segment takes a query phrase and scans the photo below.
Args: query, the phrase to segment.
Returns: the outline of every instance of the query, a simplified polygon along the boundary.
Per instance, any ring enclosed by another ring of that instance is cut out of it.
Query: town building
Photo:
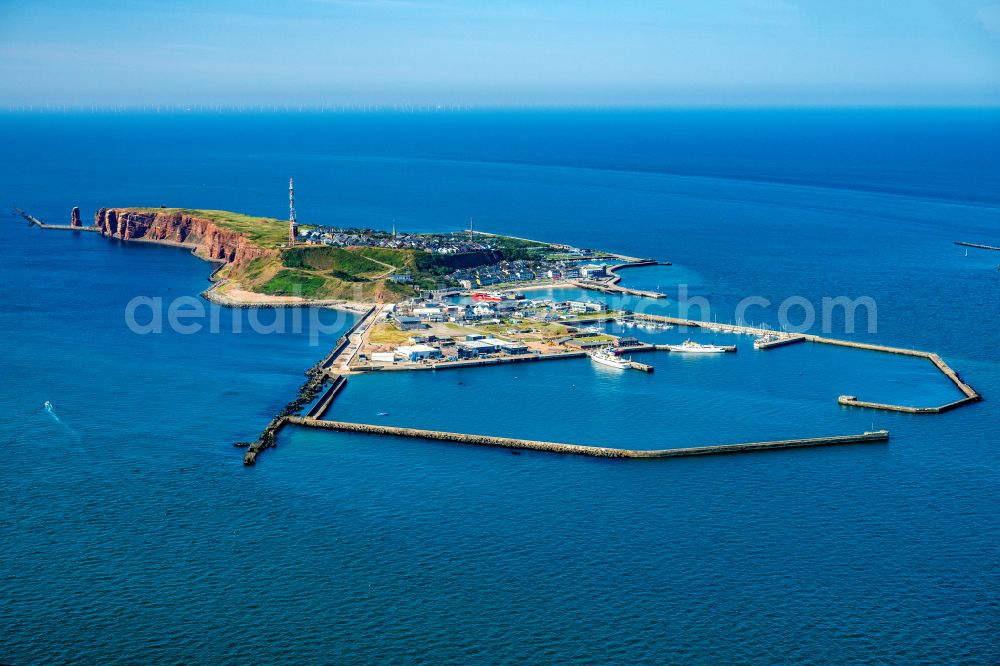
[[[400,330],[405,331],[422,329],[427,326],[418,317],[408,316],[397,316],[395,319],[396,323]]]
[[[429,345],[417,344],[415,345],[401,346],[396,349],[396,354],[407,361],[416,362],[428,359],[441,358],[442,354],[440,350]]]

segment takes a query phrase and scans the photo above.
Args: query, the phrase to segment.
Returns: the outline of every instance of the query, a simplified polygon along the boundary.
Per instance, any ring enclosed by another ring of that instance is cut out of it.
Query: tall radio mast
[[[296,241],[297,235],[297,224],[294,203],[294,198],[293,179],[290,177],[289,184],[289,206],[290,210],[289,217],[289,240],[292,244]]]

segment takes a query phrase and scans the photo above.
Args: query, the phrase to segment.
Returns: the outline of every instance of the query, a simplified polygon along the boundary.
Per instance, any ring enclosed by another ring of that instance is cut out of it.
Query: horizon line
[[[250,115],[312,113],[346,113],[363,114],[388,113],[415,114],[496,111],[701,111],[806,110],[1000,110],[1000,101],[988,103],[888,103],[744,104],[522,104],[515,105],[491,104],[309,104],[294,105],[264,104],[38,104],[0,105],[0,114],[109,114],[128,113],[154,115],[161,114],[211,114],[238,113]]]

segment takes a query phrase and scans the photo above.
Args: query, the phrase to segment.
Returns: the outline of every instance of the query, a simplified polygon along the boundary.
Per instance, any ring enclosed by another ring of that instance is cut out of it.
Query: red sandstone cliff
[[[179,242],[198,245],[198,252],[211,259],[217,259],[239,265],[260,257],[274,254],[274,251],[261,248],[249,242],[243,234],[219,226],[213,221],[167,210],[160,212],[139,211],[126,208],[102,208],[95,214],[95,226],[99,228],[102,234],[123,239],[140,239]]]

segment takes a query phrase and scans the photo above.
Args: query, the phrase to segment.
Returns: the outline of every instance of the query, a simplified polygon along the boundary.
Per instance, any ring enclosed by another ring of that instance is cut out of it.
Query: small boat
[[[773,334],[766,334],[760,336],[755,339],[753,344],[755,349],[760,349],[761,347],[773,342],[775,342],[782,338],[780,336]]]
[[[730,348],[716,345],[696,343],[690,340],[688,340],[679,345],[666,345],[671,352],[698,353],[723,353],[729,350]]]
[[[385,416],[389,415],[389,412],[380,412],[379,411],[378,416]]]
[[[626,369],[630,367],[632,361],[622,359],[616,356],[610,348],[603,348],[594,352],[589,355],[592,361],[604,365],[620,369]]]

